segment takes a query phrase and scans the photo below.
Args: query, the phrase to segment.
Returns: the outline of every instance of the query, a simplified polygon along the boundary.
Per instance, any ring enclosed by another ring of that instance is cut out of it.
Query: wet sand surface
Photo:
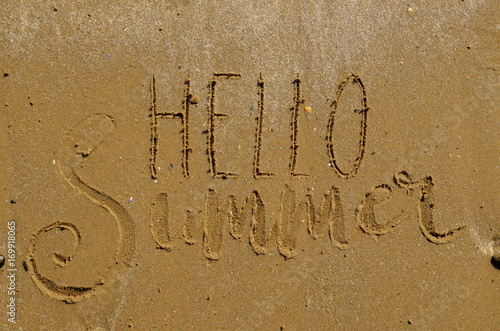
[[[6,259],[0,273],[1,327],[10,330],[185,330],[383,330],[406,329],[433,330],[494,330],[499,328],[500,267],[495,268],[490,257],[500,244],[498,122],[499,5],[492,1],[285,1],[124,1],[105,4],[100,1],[5,1],[0,9],[0,216],[0,252]]]

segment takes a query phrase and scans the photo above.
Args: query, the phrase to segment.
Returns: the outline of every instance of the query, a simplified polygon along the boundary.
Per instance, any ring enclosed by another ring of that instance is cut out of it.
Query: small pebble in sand
[[[312,112],[312,108],[308,106],[304,108],[305,111],[311,113]]]
[[[2,255],[0,255],[0,268],[2,268],[5,262],[5,257]]]
[[[491,259],[493,264],[498,268],[500,268],[500,237],[494,239],[493,252],[492,258]]]
[[[189,93],[188,98],[189,103],[193,104],[197,104],[199,101],[199,96],[198,96],[195,94],[190,94]]]

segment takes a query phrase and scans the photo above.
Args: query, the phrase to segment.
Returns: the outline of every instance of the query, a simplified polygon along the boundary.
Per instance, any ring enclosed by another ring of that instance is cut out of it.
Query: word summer
[[[182,233],[185,243],[190,245],[195,244],[200,237],[198,232],[202,229],[203,251],[206,258],[210,260],[220,259],[224,233],[229,232],[234,239],[241,240],[245,235],[256,255],[265,254],[274,237],[280,254],[286,258],[294,258],[301,249],[297,246],[299,239],[306,231],[312,239],[317,239],[327,234],[335,247],[342,249],[347,249],[353,238],[346,235],[346,224],[340,191],[334,185],[324,194],[319,205],[316,202],[310,190],[302,197],[298,197],[297,191],[285,184],[280,197],[279,216],[270,220],[266,216],[265,203],[257,190],[253,190],[242,205],[238,205],[236,197],[230,194],[226,199],[213,189],[209,189],[206,194],[204,210],[201,221],[196,217],[194,212],[186,210]],[[434,201],[434,184],[431,175],[415,181],[408,172],[402,171],[393,177],[393,185],[383,184],[372,188],[359,203],[356,209],[356,224],[364,233],[379,236],[395,230],[403,220],[401,213],[413,205],[417,209],[419,226],[426,239],[433,243],[442,244],[453,240],[463,226],[445,231],[438,231],[433,217]],[[153,198],[151,210],[150,227],[152,235],[159,248],[170,250],[174,236],[169,231],[173,224],[170,218],[169,197],[167,193],[159,193]],[[380,219],[375,215],[392,203],[401,204],[394,196],[395,189],[404,190],[401,195],[406,197],[402,203],[400,212],[389,216],[385,219]],[[419,191],[415,204],[411,202],[414,190]]]

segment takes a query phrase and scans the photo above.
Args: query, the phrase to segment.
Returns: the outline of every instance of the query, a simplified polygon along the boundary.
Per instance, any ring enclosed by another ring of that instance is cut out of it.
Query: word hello
[[[327,125],[326,149],[330,158],[330,163],[340,177],[347,178],[354,176],[359,169],[365,153],[367,126],[367,116],[369,109],[367,105],[366,89],[360,77],[355,75],[349,75],[339,86],[334,100],[331,105],[332,109]],[[337,161],[333,134],[338,105],[344,90],[350,86],[358,89],[361,107],[354,111],[360,115],[358,153],[351,170],[341,169]],[[193,150],[190,146],[190,107],[199,102],[199,97],[191,92],[191,79],[185,79],[185,88],[183,102],[183,112],[159,112],[157,105],[157,93],[155,77],[153,76],[151,86],[151,104],[150,109],[151,125],[150,172],[153,179],[157,178],[157,160],[159,136],[158,131],[158,120],[163,119],[179,119],[182,124],[182,160],[183,174],[185,178],[190,178],[190,154]],[[217,157],[216,143],[217,139],[216,128],[216,121],[228,118],[227,114],[219,113],[216,106],[217,94],[216,86],[221,79],[241,79],[241,73],[214,73],[212,79],[209,83],[209,92],[207,112],[208,122],[207,152],[209,161],[210,172],[213,177],[226,179],[237,177],[237,174],[221,171]],[[293,101],[292,113],[290,125],[291,129],[290,142],[290,156],[289,173],[292,178],[307,177],[309,175],[295,172],[299,147],[298,143],[299,121],[299,113],[301,105],[304,101],[301,90],[301,79],[298,75],[293,81],[295,91]],[[257,81],[258,95],[258,109],[255,126],[255,141],[253,159],[253,172],[254,178],[274,178],[275,174],[268,172],[263,172],[260,165],[261,159],[263,118],[264,120],[265,83],[261,74]]]

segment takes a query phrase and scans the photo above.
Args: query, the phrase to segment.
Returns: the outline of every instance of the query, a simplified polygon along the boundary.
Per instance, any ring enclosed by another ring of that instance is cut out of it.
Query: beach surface
[[[497,330],[500,326],[500,270],[490,259],[500,245],[499,193],[499,5],[493,1],[231,1],[3,1],[0,13],[0,252],[6,260],[0,271],[1,330],[406,330]]]

